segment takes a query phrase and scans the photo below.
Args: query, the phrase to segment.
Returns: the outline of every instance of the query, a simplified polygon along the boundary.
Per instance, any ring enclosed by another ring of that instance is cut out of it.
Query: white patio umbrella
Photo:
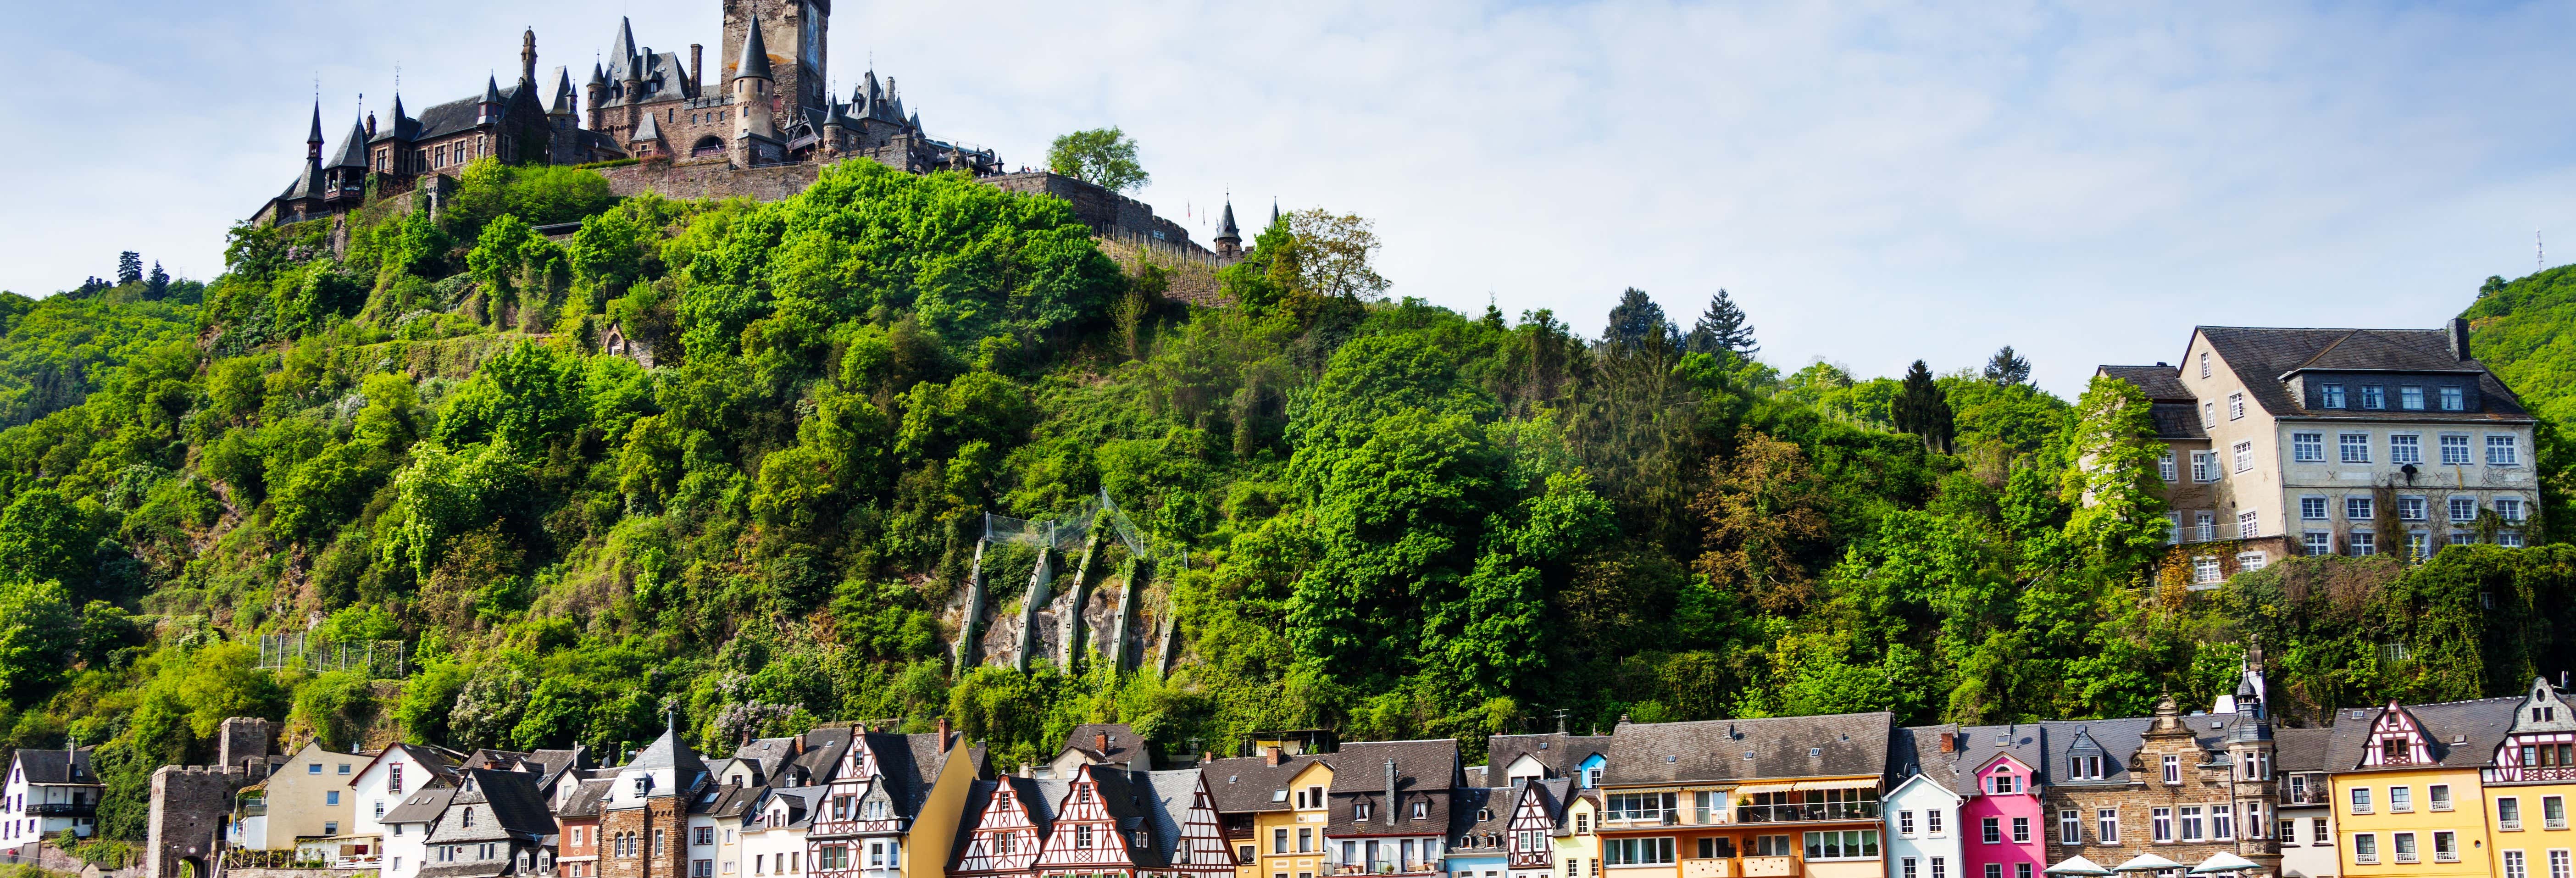
[[[2105,868],[2079,855],[2070,857],[2063,861],[2044,870],[2044,874],[2068,876],[2107,876],[2115,874],[2112,870]]]
[[[2183,864],[2151,853],[2139,855],[2114,868],[2116,872],[2156,871],[2184,868]]]
[[[2229,852],[2222,852],[2212,856],[2190,870],[2190,874],[2200,875],[2260,868],[2259,864]]]

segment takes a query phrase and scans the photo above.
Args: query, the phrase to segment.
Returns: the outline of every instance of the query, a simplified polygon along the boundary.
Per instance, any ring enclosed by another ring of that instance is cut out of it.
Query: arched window
[[[721,154],[726,150],[721,139],[712,135],[701,137],[693,146],[691,152],[692,157],[702,157]]]

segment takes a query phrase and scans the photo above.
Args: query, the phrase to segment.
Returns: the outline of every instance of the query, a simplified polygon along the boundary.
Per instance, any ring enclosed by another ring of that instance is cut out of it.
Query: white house
[[[383,878],[412,878],[418,874],[425,860],[427,842],[455,793],[456,788],[444,786],[414,790],[388,810],[378,823],[383,833],[381,838],[384,854],[381,871]]]
[[[816,812],[816,805],[829,788],[820,786],[791,788],[768,788],[756,803],[750,823],[742,829],[739,866],[749,878],[774,878],[778,876],[803,876],[806,868],[807,833]]]
[[[435,786],[452,786],[456,762],[433,748],[397,743],[380,750],[347,781],[353,808],[351,826],[343,835],[355,839],[387,839],[385,816],[406,801],[406,797]]]
[[[1899,752],[1898,757],[1907,759],[1910,776],[1885,794],[1883,808],[1886,869],[1890,878],[1961,878],[1962,850],[1958,819],[1964,798],[1955,786],[1957,770],[1955,754],[1941,750],[1943,742],[1957,742],[1956,725],[1899,730],[1915,741],[1914,753]]]
[[[90,765],[90,749],[78,748],[70,750],[17,749],[7,776],[5,794],[0,794],[0,845],[32,855],[34,843],[48,833],[70,831],[75,837],[88,838],[95,832],[95,813],[103,788]]]

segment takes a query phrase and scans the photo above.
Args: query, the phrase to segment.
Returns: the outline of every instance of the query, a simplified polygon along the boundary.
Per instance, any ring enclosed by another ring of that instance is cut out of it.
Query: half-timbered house
[[[862,731],[855,728],[815,808],[807,838],[809,871],[817,878],[936,878],[947,866],[946,855],[963,820],[963,809],[973,783],[985,774],[983,748],[961,746],[960,736],[948,730],[944,719],[935,733],[906,735]],[[914,859],[906,852],[917,849],[930,855]]]
[[[1563,819],[1565,804],[1581,782],[1573,777],[1542,780],[1523,780],[1513,785],[1510,804],[1511,814],[1505,829],[1505,864],[1511,878],[1547,878],[1554,869],[1554,836]]]
[[[1066,788],[1065,783],[1005,776],[989,781],[977,781],[969,795],[965,813],[969,830],[960,834],[950,861],[949,875],[953,878],[1014,878],[1027,875],[1035,863],[1047,833],[1052,803]],[[1052,794],[1045,788],[1049,785],[1056,787]]]
[[[1131,777],[1144,779],[1149,787],[1143,799],[1160,858],[1167,872],[1147,878],[1225,878],[1233,873],[1237,863],[1219,825],[1213,795],[1200,771],[1191,769],[1133,773]]]
[[[1040,878],[1146,878],[1166,872],[1144,802],[1147,793],[1128,771],[1107,766],[1086,764],[1076,766],[1062,797],[1055,804],[1048,832],[1029,873]]]
[[[2563,694],[2544,679],[2535,679],[2515,710],[2505,738],[2495,749],[2489,766],[2483,770],[2486,811],[2497,875],[2562,875],[2576,872],[2576,863],[2571,863],[2568,803],[2576,798],[2576,718]]]

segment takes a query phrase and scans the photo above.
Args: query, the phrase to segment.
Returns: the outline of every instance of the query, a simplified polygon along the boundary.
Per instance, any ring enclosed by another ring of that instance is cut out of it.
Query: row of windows
[[[2398,785],[2387,788],[2387,809],[2393,813],[2407,813],[2415,810],[2411,786]],[[2348,792],[2351,814],[2374,814],[2374,787],[2352,787]],[[2449,784],[2433,784],[2426,788],[2427,805],[2431,811],[2450,811],[2454,807]]]
[[[2497,800],[2497,817],[2499,830],[2516,831],[2523,829],[2521,802],[2518,797],[2504,797]],[[2568,827],[2565,805],[2562,796],[2541,796],[2542,829],[2564,829]]]
[[[2405,864],[2421,862],[2417,832],[2396,832],[2389,834],[2395,863]],[[2376,864],[2381,861],[2378,833],[2358,833],[2353,836],[2352,847],[2355,863]],[[2459,858],[2456,833],[2448,830],[2431,832],[2433,862],[2457,862]]]
[[[2569,878],[2576,873],[2576,867],[2571,867],[2571,852],[2567,849],[2547,850],[2549,878]],[[2504,878],[2529,878],[2527,857],[2524,851],[2518,849],[2500,851],[2504,867]]]
[[[2367,432],[2343,432],[2335,434],[2337,462],[2352,464],[2372,464],[2372,435]],[[2436,436],[2440,464],[2456,466],[2474,465],[2472,436],[2464,434],[2443,434]],[[2399,433],[2388,435],[2388,462],[2392,464],[2422,464],[2426,462],[2421,434]],[[2516,466],[2520,461],[2518,437],[2510,434],[2484,436],[2485,463],[2495,466]],[[2326,463],[2326,434],[2319,432],[2293,432],[2292,437],[2292,461],[2297,462]],[[2240,458],[2251,454],[2249,444],[2239,443]]]
[[[2355,385],[2347,393],[2347,386],[2339,383],[2322,383],[2317,386],[2317,398],[2321,409],[2340,409],[2385,410],[2391,408],[2387,385]],[[2414,411],[2428,410],[2428,401],[2442,411],[2461,411],[2465,409],[2465,389],[2457,386],[2442,386],[2429,388],[2419,385],[2398,385],[2394,406],[2399,410]]]
[[[2375,519],[2378,511],[2375,498],[2365,495],[2344,495],[2342,505],[2345,520],[2368,521]],[[2475,522],[2481,512],[2477,497],[2450,497],[2445,499],[2445,509],[2449,521],[2457,523]],[[2403,521],[2429,521],[2430,500],[2423,496],[2401,496],[2396,499],[2396,519]],[[2299,517],[2306,521],[2328,520],[2333,506],[2330,497],[2310,494],[2299,499]],[[2519,523],[2524,519],[2527,508],[2524,500],[2518,497],[2505,496],[2493,498],[2492,506],[2498,517],[2508,523]]]
[[[2357,531],[2345,535],[2345,554],[2355,557],[2366,557],[2378,554],[2380,549],[2376,533]],[[2302,549],[2308,556],[2334,555],[2334,534],[2329,531],[2310,530],[2303,533]],[[2405,551],[2413,558],[2430,558],[2435,544],[2430,534],[2422,530],[2405,534]],[[2494,534],[2494,545],[2518,549],[2526,544],[2520,532],[2501,531]],[[2471,545],[2477,543],[2477,534],[2456,531],[2447,535],[2447,545]]]

